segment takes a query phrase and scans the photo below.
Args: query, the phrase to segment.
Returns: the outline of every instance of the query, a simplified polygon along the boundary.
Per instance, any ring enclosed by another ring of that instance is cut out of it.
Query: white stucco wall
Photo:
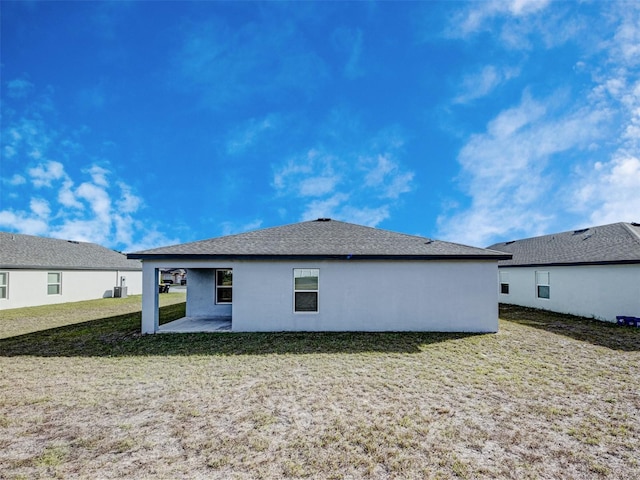
[[[142,333],[154,333],[158,329],[157,284],[159,268],[187,268],[187,316],[217,316],[231,314],[233,331],[440,331],[495,332],[498,327],[498,296],[496,292],[497,261],[233,261],[219,262],[195,261],[147,261],[143,262],[144,276]],[[319,313],[294,313],[293,308],[293,268],[319,268]],[[214,281],[213,272],[217,268],[233,268],[233,305],[215,305]]]
[[[496,332],[498,327],[497,296],[493,281],[498,273],[496,261],[481,262],[397,261],[331,261],[309,262],[293,261],[289,262],[239,262],[234,265],[234,298],[232,330],[237,331],[447,331]],[[319,268],[319,313],[294,313],[293,308],[293,268]]]
[[[109,297],[113,295],[113,286],[120,286],[120,277],[126,277],[125,283],[129,295],[138,295],[142,293],[142,271],[113,271],[73,270],[21,270],[3,269],[2,272],[8,272],[8,294],[6,299],[0,299],[0,310],[33,306],[71,302]],[[62,274],[61,294],[47,295],[47,276],[48,272],[58,272]]]
[[[640,317],[640,265],[598,265],[594,266],[521,267],[501,268],[500,272],[507,272],[509,284],[509,294],[499,294],[500,302],[542,309],[609,321],[616,321],[616,315],[636,316]],[[535,271],[549,271],[550,291],[550,299],[537,298]]]
[[[187,292],[187,301],[186,316],[191,317],[232,317],[232,304],[216,304],[215,299],[215,270],[211,269],[189,268],[187,272],[188,285]]]

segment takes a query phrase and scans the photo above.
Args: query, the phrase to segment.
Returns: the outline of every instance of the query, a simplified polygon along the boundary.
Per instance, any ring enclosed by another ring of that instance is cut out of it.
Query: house
[[[181,269],[171,269],[161,270],[160,275],[160,283],[165,283],[179,285],[186,285],[186,270],[179,268]]]
[[[12,233],[0,232],[0,310],[40,305],[71,302],[130,294],[142,294],[142,266],[139,261],[127,259],[125,255],[93,243],[71,241]]]
[[[617,316],[640,316],[640,223],[615,223],[606,225],[494,244],[487,248],[513,254],[513,259],[499,261],[499,296],[502,303],[519,305],[615,322]]]
[[[498,260],[512,258],[509,254],[403,234],[322,218],[321,219],[133,253],[127,257],[143,261],[143,292],[142,333],[158,333],[158,271],[169,268],[186,268],[188,279],[186,314],[188,318],[228,318],[233,331],[441,331],[496,332],[498,327],[497,294],[494,287]]]

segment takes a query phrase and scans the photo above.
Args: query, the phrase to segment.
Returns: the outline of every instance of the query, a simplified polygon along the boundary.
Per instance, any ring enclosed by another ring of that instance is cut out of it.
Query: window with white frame
[[[311,313],[318,312],[319,277],[319,269],[308,269],[296,268],[294,271],[294,311],[304,313],[304,312]]]
[[[509,273],[505,271],[500,270],[499,272],[500,292],[502,294],[508,295],[509,293]]]
[[[550,275],[548,271],[535,271],[536,285],[536,293],[538,298],[546,299],[550,299]]]
[[[49,272],[47,275],[47,295],[61,295],[61,272]]]
[[[232,304],[232,269],[218,269],[215,271],[216,277],[216,304]]]
[[[8,272],[0,272],[0,299],[7,299],[8,297],[8,279],[9,275]]]

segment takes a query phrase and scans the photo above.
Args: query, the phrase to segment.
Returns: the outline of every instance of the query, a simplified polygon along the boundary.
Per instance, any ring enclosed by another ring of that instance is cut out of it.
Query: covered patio
[[[232,332],[232,322],[230,317],[218,317],[214,318],[200,317],[184,317],[159,326],[157,332],[158,333],[183,333]]]

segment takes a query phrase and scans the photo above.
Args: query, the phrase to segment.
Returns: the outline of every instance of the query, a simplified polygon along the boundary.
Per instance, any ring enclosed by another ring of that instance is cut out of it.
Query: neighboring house
[[[182,285],[186,284],[186,273],[185,269],[179,268],[181,269],[171,269],[161,270],[160,275],[160,283],[169,283],[177,285]]]
[[[30,306],[70,302],[109,297],[120,294],[140,294],[142,287],[142,266],[138,260],[128,260],[125,255],[92,243],[70,241],[4,232],[0,232],[0,310]]]
[[[143,296],[142,333],[158,332],[158,271],[170,268],[186,268],[188,279],[186,317],[231,318],[233,331],[443,331],[496,332],[498,327],[498,305],[495,284],[498,260],[511,258],[509,254],[403,234],[326,219],[316,220],[133,253],[127,257],[143,261]]]
[[[616,223],[612,224],[494,244],[487,248],[513,254],[513,259],[499,261],[499,282],[500,302],[519,305],[615,322],[617,316],[640,316],[640,223]]]

